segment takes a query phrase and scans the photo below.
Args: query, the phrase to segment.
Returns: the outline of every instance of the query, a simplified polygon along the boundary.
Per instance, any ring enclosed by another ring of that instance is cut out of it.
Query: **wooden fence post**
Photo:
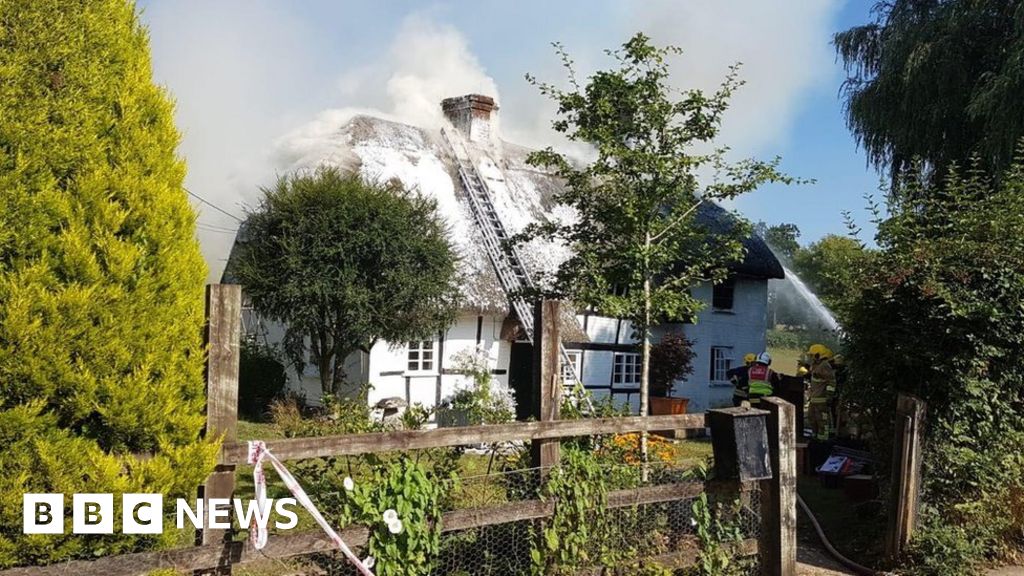
[[[533,363],[533,381],[535,402],[534,413],[539,421],[559,420],[560,415],[560,404],[562,399],[560,342],[559,325],[560,302],[552,300],[540,300],[535,306],[534,319]],[[531,446],[532,462],[534,467],[540,467],[543,475],[553,466],[558,464],[560,457],[560,439],[551,440],[534,440]]]
[[[221,437],[225,443],[237,442],[238,376],[239,372],[241,321],[241,287],[237,285],[213,284],[206,287],[206,308],[207,322],[205,332],[207,351],[206,381],[207,385],[206,424],[205,431],[206,437]],[[231,498],[234,490],[235,465],[219,464],[200,489],[200,496],[204,501],[204,510],[209,510],[209,500],[213,498]],[[201,533],[201,544],[210,544],[221,542],[229,533],[224,530],[214,530],[207,527]],[[230,565],[225,571],[230,573]]]
[[[892,502],[886,540],[886,553],[889,558],[894,559],[898,557],[911,539],[917,519],[921,481],[922,456],[924,440],[924,430],[926,411],[926,403],[917,397],[901,393],[897,398],[892,475]]]
[[[760,407],[768,411],[767,424],[769,452],[773,475],[771,479],[761,481],[761,536],[759,547],[761,573],[767,576],[794,576],[796,572],[796,560],[797,544],[796,535],[797,523],[796,496],[797,492],[796,461],[796,409],[792,404],[775,396],[761,399]]]

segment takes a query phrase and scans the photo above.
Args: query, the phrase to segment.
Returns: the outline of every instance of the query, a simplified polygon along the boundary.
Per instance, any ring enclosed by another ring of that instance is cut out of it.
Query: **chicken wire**
[[[588,528],[601,527],[600,538],[589,538],[586,548],[591,567],[579,573],[586,574],[633,574],[640,563],[655,563],[683,574],[685,567],[692,565],[700,549],[693,509],[697,496],[661,502],[601,509],[595,505],[587,515]],[[531,550],[539,543],[546,518],[499,523],[442,533],[440,550],[432,574],[447,576],[489,576],[531,574]],[[524,468],[461,478],[451,496],[463,506],[474,508],[501,506],[538,499],[546,472],[538,468]],[[747,486],[740,495],[729,491],[707,497],[712,506],[721,501],[723,514],[738,527],[743,540],[757,540],[760,536],[760,494],[755,486]],[[692,472],[666,465],[649,464],[649,478],[642,486],[656,486],[693,480]],[[321,554],[311,558],[317,573],[334,576],[355,575],[356,571],[337,554]],[[737,556],[744,573],[758,574],[756,555]],[[357,555],[366,556],[366,550],[358,550]]]

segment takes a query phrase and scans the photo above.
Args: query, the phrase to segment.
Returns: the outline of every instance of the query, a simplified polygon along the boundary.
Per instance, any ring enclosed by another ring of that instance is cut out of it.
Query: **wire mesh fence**
[[[553,477],[573,472],[567,465],[556,469],[491,467],[487,472],[463,476],[449,483],[448,501],[464,509],[478,512],[468,527],[445,527],[431,574],[450,576],[489,576],[539,573],[566,574],[639,574],[642,568],[658,565],[663,572],[642,572],[654,574],[686,574],[697,559],[708,536],[723,540],[725,553],[734,558],[733,573],[757,574],[756,547],[751,545],[760,535],[760,494],[754,486],[740,492],[718,491],[703,497],[712,522],[702,524],[700,507],[703,491],[702,472],[670,463],[649,463],[645,480],[640,464],[606,463],[599,467],[606,491],[581,498],[568,494],[553,494],[546,482]],[[321,554],[309,558],[313,572],[339,576],[357,573],[336,554]],[[559,498],[571,501],[572,511],[562,519]],[[364,557],[369,553],[361,548],[357,553]],[[575,567],[570,571],[561,570],[567,566]]]

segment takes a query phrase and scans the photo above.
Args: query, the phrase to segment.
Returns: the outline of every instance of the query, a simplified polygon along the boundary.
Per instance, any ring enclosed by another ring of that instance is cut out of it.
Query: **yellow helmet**
[[[746,365],[750,365],[754,363],[756,359],[756,355],[753,353],[747,353],[744,357],[744,362]]]
[[[817,356],[820,358],[825,359],[830,358],[833,354],[831,350],[825,346],[821,344],[814,344],[809,347],[808,351],[808,355],[812,357]]]

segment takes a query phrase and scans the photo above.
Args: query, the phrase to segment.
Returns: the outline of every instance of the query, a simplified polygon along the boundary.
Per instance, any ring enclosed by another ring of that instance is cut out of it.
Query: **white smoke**
[[[525,1],[500,10],[486,3],[461,4],[457,10],[440,8],[403,16],[370,3],[340,6],[329,3],[298,5],[267,0],[142,0],[144,22],[150,27],[155,77],[167,86],[178,102],[177,121],[184,135],[181,152],[189,163],[188,188],[241,217],[243,206],[252,205],[265,185],[299,159],[330,157],[340,127],[357,113],[374,114],[429,128],[441,122],[440,99],[470,93],[484,93],[498,98],[504,139],[534,147],[553,145],[580,155],[550,128],[556,105],[522,80],[524,71],[565,87],[565,76],[558,59],[546,45],[561,39],[578,65],[579,79],[614,64],[602,56],[602,50],[616,46],[641,29],[659,44],[679,44],[686,54],[673,63],[673,80],[679,88],[715,88],[733,62],[743,61],[742,77],[749,83],[736,94],[721,137],[740,155],[773,153],[786,138],[804,96],[813,90],[835,90],[836,79],[829,33],[839,3],[822,0],[686,0],[653,0],[622,5],[586,4],[587,25],[581,25],[581,9]],[[212,230],[236,227],[235,221],[199,204],[200,237],[213,279],[218,277],[231,245],[232,235]],[[351,24],[353,11],[370,12],[377,18],[364,21],[381,35],[352,46],[328,42],[343,22]],[[474,39],[485,38],[491,45],[472,45],[490,60],[481,61],[453,20],[473,27]],[[515,53],[514,65],[490,57],[498,51]]]
[[[439,23],[422,14],[414,14],[405,18],[383,59],[346,71],[337,84],[345,101],[356,105],[321,111],[316,117],[277,140],[272,162],[280,169],[286,171],[297,167],[342,160],[336,156],[341,149],[340,130],[354,115],[365,114],[418,126],[435,128],[441,126],[443,119],[440,103],[443,98],[471,93],[485,94],[499,99],[497,84],[487,73],[470,49],[465,37],[455,27]]]

